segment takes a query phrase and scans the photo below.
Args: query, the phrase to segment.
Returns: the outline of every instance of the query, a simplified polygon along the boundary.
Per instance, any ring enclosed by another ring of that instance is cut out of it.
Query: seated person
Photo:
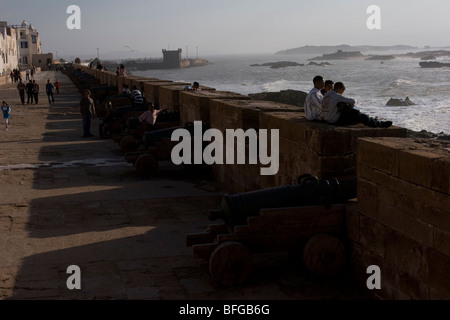
[[[325,83],[324,87],[321,91],[322,95],[324,95],[329,91],[333,89],[334,82],[331,80],[326,80]]]
[[[123,95],[129,97],[133,96],[132,95],[132,93],[128,86],[129,85],[123,84],[122,96]]]
[[[314,87],[310,91],[307,96],[304,103],[305,115],[308,121],[319,121],[323,120],[322,111],[322,102],[323,96],[320,90],[324,88],[324,81],[322,76],[315,76],[313,80]]]
[[[196,91],[200,90],[199,87],[199,83],[194,81],[192,85],[188,85],[184,87],[184,90],[187,91]]]
[[[132,100],[133,104],[144,104],[144,98],[140,90],[138,90],[136,86],[133,86],[132,95]]]
[[[151,126],[152,126],[155,124],[158,114],[163,110],[158,110],[154,109],[154,107],[152,103],[149,103],[148,108],[148,110],[141,114],[138,118],[140,123],[143,124]]]
[[[342,125],[348,125],[360,123],[370,127],[380,127],[387,128],[392,125],[392,121],[379,121],[366,115],[354,108],[356,101],[353,99],[345,97],[342,95],[346,88],[342,82],[336,82],[333,89],[326,93],[322,101],[322,115],[325,121],[331,124]]]

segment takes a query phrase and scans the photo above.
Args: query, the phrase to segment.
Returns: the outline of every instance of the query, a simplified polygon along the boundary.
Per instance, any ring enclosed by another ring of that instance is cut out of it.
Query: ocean
[[[450,135],[450,68],[423,68],[419,66],[420,58],[398,58],[381,62],[376,60],[329,60],[330,66],[306,66],[310,59],[321,54],[311,55],[248,54],[246,55],[235,55],[202,57],[213,64],[201,67],[159,70],[133,71],[134,75],[157,78],[164,80],[193,82],[198,81],[201,85],[215,88],[222,91],[229,91],[247,95],[252,93],[267,92],[274,92],[291,89],[309,92],[313,86],[312,79],[317,75],[321,75],[326,79],[343,82],[347,88],[343,95],[357,100],[356,106],[363,112],[373,117],[393,121],[394,125],[417,131],[425,130],[432,133]],[[267,66],[250,66],[254,64],[260,64],[278,61],[290,61],[306,65],[274,69]],[[385,106],[390,98],[405,99],[407,96],[416,105],[408,106]],[[364,55],[374,54],[381,55],[408,53],[406,52],[363,52]],[[441,62],[450,62],[450,57],[436,59]],[[319,63],[324,61],[314,61]]]

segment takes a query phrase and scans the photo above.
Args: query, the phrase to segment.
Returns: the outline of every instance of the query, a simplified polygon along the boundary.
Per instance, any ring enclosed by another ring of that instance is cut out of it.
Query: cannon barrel
[[[119,107],[115,108],[114,115],[115,118],[121,117],[129,113],[139,111],[145,112],[144,111],[148,110],[148,105],[146,104],[137,104],[135,105],[131,105]]]
[[[255,216],[259,216],[259,210],[266,208],[277,208],[306,206],[327,205],[343,203],[356,197],[356,178],[348,178],[339,180],[335,178],[327,180],[320,180],[309,175],[304,175],[297,185],[288,185],[236,194],[224,196],[219,209],[211,210],[208,217],[212,220],[222,218],[229,228],[233,229],[237,225],[246,225],[248,217]]]
[[[194,134],[194,125],[191,123],[187,123],[183,126],[177,126],[169,128],[145,132],[143,136],[143,142],[146,147],[154,146],[156,144],[155,143],[167,138],[171,138],[173,132],[178,129],[185,129],[189,132],[191,136]],[[202,134],[207,130],[207,126],[203,125],[202,128]]]

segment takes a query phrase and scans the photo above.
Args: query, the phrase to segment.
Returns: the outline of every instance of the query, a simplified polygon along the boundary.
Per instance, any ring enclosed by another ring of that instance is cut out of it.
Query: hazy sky
[[[383,0],[366,1],[362,0],[326,0],[312,1],[290,0],[170,0],[36,0],[10,1],[0,0],[0,21],[6,21],[10,24],[20,24],[24,19],[36,28],[40,35],[44,53],[51,52],[67,59],[73,56],[104,54],[117,51],[129,50],[126,46],[137,51],[136,55],[147,53],[156,58],[162,57],[161,49],[172,49],[183,48],[183,58],[187,49],[190,57],[215,54],[248,53],[274,53],[278,51],[308,45],[393,45],[400,44],[422,47],[426,45],[441,47],[450,45],[450,2],[442,0],[412,1],[400,0],[391,1]],[[70,15],[66,12],[69,5],[78,5],[81,10],[81,30],[69,30],[66,23]],[[369,30],[366,23],[370,15],[366,11],[371,4],[381,8],[381,30]]]

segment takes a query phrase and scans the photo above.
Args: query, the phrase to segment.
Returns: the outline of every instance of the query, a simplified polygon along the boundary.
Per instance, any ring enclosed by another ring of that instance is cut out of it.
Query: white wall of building
[[[18,50],[16,29],[7,26],[7,23],[0,21],[0,75],[8,75],[14,69],[18,67],[19,63],[19,54]]]

